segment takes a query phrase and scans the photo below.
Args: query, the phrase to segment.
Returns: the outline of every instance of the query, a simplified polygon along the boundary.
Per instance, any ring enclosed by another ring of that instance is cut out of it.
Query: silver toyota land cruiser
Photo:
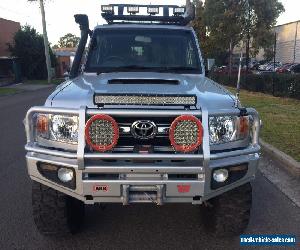
[[[75,15],[75,21],[80,25],[81,38],[68,80],[58,87],[47,99],[44,106],[31,108],[26,115],[25,124],[27,137],[26,152],[28,172],[32,181],[32,201],[35,224],[40,232],[46,234],[77,233],[83,222],[85,204],[119,203],[126,205],[137,203],[152,203],[158,205],[169,203],[186,203],[199,205],[199,211],[203,216],[203,225],[215,235],[234,235],[242,233],[249,221],[252,196],[251,182],[254,178],[258,164],[260,147],[258,142],[260,125],[258,114],[254,109],[241,106],[238,98],[216,83],[206,77],[198,41],[194,31],[188,24],[195,17],[195,7],[190,3],[186,8],[177,6],[113,5],[102,6],[102,16],[108,23],[97,27],[91,32],[89,22],[87,15]],[[89,48],[85,54],[88,38]]]

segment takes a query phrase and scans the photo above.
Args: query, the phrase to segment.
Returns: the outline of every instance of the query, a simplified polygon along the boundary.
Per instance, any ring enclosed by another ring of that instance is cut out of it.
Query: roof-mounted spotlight
[[[159,14],[159,7],[147,7],[147,13],[151,15],[154,15]]]
[[[135,14],[139,13],[139,6],[128,6],[127,8],[127,12],[132,15],[136,15]]]
[[[176,9],[175,7],[173,12],[175,16],[179,16],[184,14],[186,10],[185,7],[176,7]]]
[[[114,7],[110,5],[102,5],[101,8],[102,12],[106,13],[110,13],[113,14],[114,12]]]

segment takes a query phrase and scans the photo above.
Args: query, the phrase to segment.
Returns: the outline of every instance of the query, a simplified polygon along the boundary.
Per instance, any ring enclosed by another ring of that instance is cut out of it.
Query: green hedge
[[[241,77],[241,88],[247,90],[256,92],[260,92],[273,95],[273,96],[284,97],[288,97],[293,98],[300,99],[300,75],[279,74],[257,75],[252,74],[250,75]],[[209,77],[218,83],[229,86],[236,87],[237,81],[237,76],[231,77],[224,75],[219,75],[213,74]]]

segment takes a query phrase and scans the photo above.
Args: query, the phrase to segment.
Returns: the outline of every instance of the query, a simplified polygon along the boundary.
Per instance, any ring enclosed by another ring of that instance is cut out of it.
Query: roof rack
[[[187,7],[182,7],[175,5],[139,5],[123,4],[119,4],[101,5],[102,17],[106,20],[108,24],[124,23],[161,24],[182,25],[182,26],[186,25],[195,18],[195,9],[194,5],[190,3]],[[147,15],[143,15],[139,14],[141,9],[147,10]],[[125,15],[124,11],[126,7],[127,12]],[[173,15],[170,15],[171,10],[173,10]],[[163,15],[158,15],[161,13],[161,9]]]

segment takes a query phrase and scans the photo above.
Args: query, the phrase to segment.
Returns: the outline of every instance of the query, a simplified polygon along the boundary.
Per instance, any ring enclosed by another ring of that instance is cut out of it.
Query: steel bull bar
[[[127,173],[133,171],[136,173],[178,173],[179,168],[185,173],[201,173],[205,172],[205,175],[210,176],[211,172],[209,165],[210,160],[218,160],[237,156],[257,154],[260,151],[259,140],[260,121],[257,112],[253,109],[247,109],[247,113],[253,117],[252,134],[252,140],[249,146],[245,149],[216,153],[210,153],[209,138],[209,115],[239,115],[239,110],[222,110],[222,112],[209,112],[205,109],[199,110],[144,110],[98,109],[88,109],[84,106],[79,109],[72,109],[40,107],[33,107],[28,112],[25,119],[25,126],[27,138],[27,143],[25,147],[31,158],[35,158],[45,162],[50,162],[59,164],[59,158],[72,160],[77,170],[88,171],[96,173],[114,172]],[[85,125],[88,117],[97,114],[105,114],[117,117],[150,117],[174,117],[182,115],[194,115],[202,119],[203,129],[203,134],[202,153],[196,154],[187,154],[181,153],[175,154],[157,153],[149,154],[127,153],[85,153]],[[40,147],[35,141],[33,135],[33,118],[36,113],[49,114],[79,115],[79,126],[77,152],[57,150]],[[162,204],[166,190],[164,184],[174,182],[170,180],[151,181],[139,180],[134,181],[122,180],[115,180],[114,183],[122,184],[122,190],[121,197],[123,204],[138,202],[154,202],[158,204]],[[165,161],[164,164],[149,164],[145,166],[137,163],[130,166],[110,166],[106,164],[99,166],[90,166],[84,162],[87,160],[111,160],[147,160],[152,161],[156,160]],[[188,160],[193,161],[193,165],[181,166],[168,166],[168,161],[174,160]],[[144,194],[147,198],[139,197],[140,194]],[[197,182],[197,180],[190,180],[189,183]]]
[[[204,154],[139,154],[135,153],[131,154],[127,153],[108,153],[104,154],[96,153],[88,153],[84,155],[83,159],[104,160],[114,159],[117,160],[142,160],[140,159],[147,160],[204,160]],[[66,152],[55,150],[51,150],[43,148],[38,147],[33,143],[28,143],[25,147],[25,151],[41,154],[66,158],[69,159],[77,159],[77,154],[75,153]],[[215,160],[238,156],[242,155],[246,155],[258,153],[261,150],[259,145],[252,146],[252,145],[245,149],[219,153],[210,154],[210,160]]]

